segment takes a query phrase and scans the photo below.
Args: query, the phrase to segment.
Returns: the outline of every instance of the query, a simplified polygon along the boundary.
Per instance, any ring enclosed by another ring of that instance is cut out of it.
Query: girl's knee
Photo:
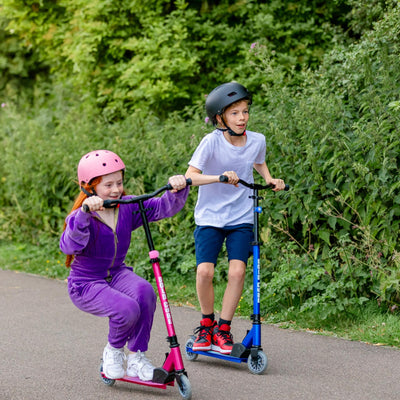
[[[142,299],[149,302],[150,303],[154,303],[157,301],[157,297],[153,287],[150,283],[146,281],[142,288]]]
[[[141,312],[146,314],[155,312],[157,300],[157,296],[152,285],[149,282],[145,281],[144,282],[140,287],[140,291],[136,294],[138,303],[140,308]]]
[[[115,318],[120,321],[118,322],[122,325],[126,326],[130,326],[136,323],[139,318],[141,313],[139,305],[134,299],[127,299],[120,302],[118,306],[118,310],[115,316]]]

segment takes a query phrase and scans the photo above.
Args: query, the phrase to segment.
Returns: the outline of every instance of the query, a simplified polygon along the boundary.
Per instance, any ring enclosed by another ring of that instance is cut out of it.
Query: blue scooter
[[[186,358],[191,361],[195,360],[201,355],[212,357],[238,363],[246,362],[250,372],[254,374],[261,374],[267,369],[268,363],[268,359],[261,346],[261,326],[260,303],[260,266],[259,262],[260,258],[259,223],[259,215],[263,211],[259,204],[259,200],[263,198],[258,195],[259,190],[275,187],[270,185],[263,185],[252,183],[247,183],[239,178],[239,183],[253,190],[253,194],[249,197],[253,199],[254,211],[254,241],[252,242],[253,252],[253,303],[252,328],[247,333],[241,343],[234,343],[231,354],[226,355],[213,351],[193,351],[193,345],[196,337],[192,334],[186,343],[185,350]],[[220,182],[227,182],[229,178],[221,174]],[[287,184],[284,190],[290,190]]]

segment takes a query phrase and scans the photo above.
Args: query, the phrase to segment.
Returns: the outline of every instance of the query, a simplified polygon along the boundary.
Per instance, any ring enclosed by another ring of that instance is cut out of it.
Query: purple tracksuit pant
[[[121,268],[114,272],[110,283],[103,279],[82,283],[75,283],[69,278],[68,287],[70,297],[75,306],[81,310],[97,316],[109,318],[109,328],[108,341],[113,348],[122,348],[127,344],[129,350],[135,352],[139,350],[143,352],[148,350],[148,344],[153,321],[153,317],[156,307],[156,295],[151,284],[127,268]]]

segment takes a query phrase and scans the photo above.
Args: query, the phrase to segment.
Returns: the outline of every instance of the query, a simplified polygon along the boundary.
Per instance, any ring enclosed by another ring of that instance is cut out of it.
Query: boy
[[[202,314],[200,325],[195,331],[198,335],[193,345],[193,351],[205,351],[212,350],[225,354],[231,354],[233,339],[231,332],[231,323],[243,290],[247,262],[251,248],[253,221],[252,201],[246,188],[238,185],[239,178],[253,183],[253,168],[263,177],[266,183],[275,185],[274,191],[284,190],[285,186],[284,180],[272,178],[265,161],[266,143],[264,135],[246,130],[249,117],[249,107],[252,102],[251,96],[245,87],[234,81],[216,87],[208,96],[206,102],[206,112],[216,129],[204,137],[192,156],[185,176],[192,179],[192,185],[200,186],[195,211],[196,228],[194,234],[197,266],[196,287]],[[213,278],[218,255],[221,250],[224,241],[226,241],[229,265],[227,286],[224,295],[219,322],[215,322]],[[219,183],[220,174],[228,177],[228,183]]]

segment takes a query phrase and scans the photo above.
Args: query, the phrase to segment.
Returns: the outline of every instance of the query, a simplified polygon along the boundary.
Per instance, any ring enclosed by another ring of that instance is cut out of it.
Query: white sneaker
[[[136,353],[131,353],[128,355],[127,366],[127,375],[131,377],[139,377],[140,380],[145,381],[149,381],[153,379],[153,374],[155,367],[151,363],[145,356],[145,353],[139,351]]]
[[[123,378],[125,374],[124,363],[126,357],[123,348],[119,349],[114,348],[107,344],[103,352],[103,371],[106,377],[112,379],[118,379]]]

